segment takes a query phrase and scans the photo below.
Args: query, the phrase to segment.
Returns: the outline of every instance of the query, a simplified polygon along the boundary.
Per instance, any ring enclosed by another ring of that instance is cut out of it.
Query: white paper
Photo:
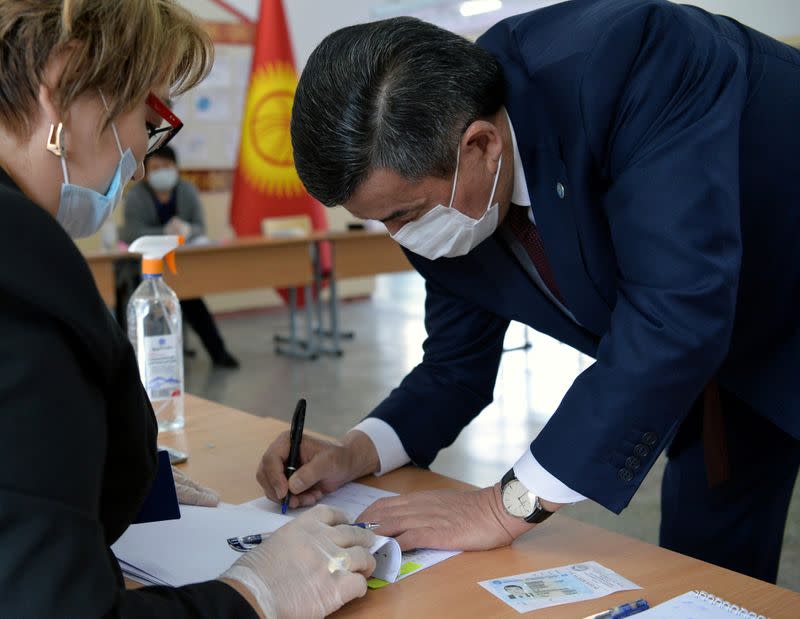
[[[181,505],[181,519],[131,525],[123,535],[111,548],[120,561],[172,586],[178,586],[215,579],[242,555],[228,546],[227,539],[259,532],[272,532],[292,519],[287,517],[239,507],[211,508]]]
[[[356,483],[348,483],[337,490],[323,497],[319,503],[339,508],[345,512],[354,521],[366,508],[379,499],[387,497],[397,496],[397,494],[362,484]],[[391,572],[387,572],[376,570],[373,576],[389,582],[399,581],[414,573],[421,571],[456,555],[461,552],[430,549],[419,549],[403,552],[395,574],[391,578]],[[272,514],[280,514],[280,505],[272,502],[265,498],[261,498],[244,504]],[[291,511],[293,516],[306,511],[311,508],[299,508]],[[377,528],[376,533],[381,530]]]
[[[565,604],[599,598],[616,592],[642,588],[629,580],[593,561],[484,581],[477,583],[520,613]]]
[[[239,506],[224,505],[217,508],[207,508],[192,506],[181,506],[181,519],[132,525],[112,547],[125,574],[145,584],[165,584],[176,586],[217,578],[242,555],[228,546],[227,539],[257,533],[271,533],[293,519],[289,517],[255,509],[247,505]],[[401,550],[394,539],[379,536],[370,551],[376,558],[375,577],[392,582],[396,581],[401,565]]]
[[[203,91],[195,93],[194,110],[194,119],[198,121],[217,121],[233,123],[233,117],[230,97],[227,91],[205,88]]]
[[[112,547],[125,574],[145,584],[164,584],[178,586],[215,579],[242,555],[227,544],[228,538],[275,531],[309,508],[293,510],[290,516],[280,515],[280,506],[263,498],[236,506],[222,503],[218,508],[209,508],[181,505],[181,519],[132,525]],[[460,553],[456,552],[425,549],[402,552],[396,540],[377,535],[377,541],[369,551],[376,557],[376,568],[372,577],[392,583]],[[348,484],[323,498],[322,503],[337,507],[354,519],[377,499],[395,494],[360,484]]]
[[[678,617],[685,617],[693,619],[729,619],[735,617],[751,617],[755,619],[765,619],[763,615],[757,615],[753,612],[716,597],[705,592],[697,591],[692,591],[667,601],[637,615],[637,619],[672,619]]]

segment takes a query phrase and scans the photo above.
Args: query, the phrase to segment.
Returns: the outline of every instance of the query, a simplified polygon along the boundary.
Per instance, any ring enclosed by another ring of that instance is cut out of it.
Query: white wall
[[[800,0],[693,0],[686,3],[693,4],[710,12],[729,16],[747,25],[776,38],[792,38],[800,36]]]

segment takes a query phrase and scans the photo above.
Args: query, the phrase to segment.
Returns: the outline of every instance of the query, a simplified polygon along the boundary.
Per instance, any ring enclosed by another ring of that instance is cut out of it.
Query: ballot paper
[[[270,513],[247,506],[223,506],[216,508],[181,506],[181,519],[132,525],[112,547],[124,574],[142,583],[178,586],[215,579],[242,555],[228,544],[227,539],[255,533],[270,533],[291,521],[290,517]],[[375,576],[393,583],[401,569],[401,554],[399,546],[394,539],[378,536],[370,551],[376,559]]]
[[[523,613],[559,605],[599,598],[617,592],[642,588],[629,580],[593,561],[484,581],[477,583],[488,591],[519,612]]]
[[[145,584],[180,586],[216,578],[242,555],[228,544],[228,538],[273,532],[307,509],[292,510],[289,516],[280,515],[280,506],[262,498],[242,505],[223,504],[215,508],[181,505],[181,519],[132,525],[112,547],[122,570],[128,577]],[[453,556],[458,552],[422,549],[403,553],[395,539],[377,535],[377,541],[370,550],[376,560],[376,567],[369,586],[377,588],[404,578]],[[395,495],[365,485],[352,483],[323,498],[322,503],[338,507],[353,519],[378,498]]]
[[[323,497],[320,503],[338,508],[347,514],[354,521],[366,508],[379,499],[387,497],[397,496],[397,494],[389,492],[359,483],[348,483],[337,490]],[[428,568],[460,553],[461,552],[430,549],[418,549],[403,552],[398,569],[398,573],[392,578],[385,578],[377,569],[369,583],[370,588],[379,588],[393,582],[401,580],[413,574]],[[280,514],[280,506],[264,498],[244,504],[274,515]],[[294,515],[306,511],[311,508],[291,510]],[[380,533],[379,527],[374,533]]]

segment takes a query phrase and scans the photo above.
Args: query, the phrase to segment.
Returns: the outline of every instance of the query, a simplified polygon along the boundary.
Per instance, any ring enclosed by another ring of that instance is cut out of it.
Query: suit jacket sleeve
[[[533,454],[542,465],[570,487],[618,513],[627,505],[660,451],[669,443],[693,403],[726,355],[732,329],[741,256],[738,187],[738,135],[747,82],[735,47],[687,17],[685,11],[664,3],[649,3],[611,25],[586,66],[582,91],[583,124],[595,155],[611,182],[602,205],[607,218],[618,263],[617,298],[609,329],[599,344],[596,363],[578,377],[547,426],[530,446]]]
[[[454,296],[438,284],[428,279],[426,285],[425,324],[427,335],[423,348],[424,354],[422,362],[411,371],[402,382],[370,415],[386,421],[397,433],[412,462],[427,467],[433,460],[439,450],[451,444],[466,425],[492,401],[495,381],[508,321]]]
[[[94,373],[98,369],[79,355],[73,333],[65,325],[6,294],[0,293],[0,436],[5,438],[0,454],[0,576],[0,617],[255,617],[254,611],[240,595],[222,583],[206,583],[178,589],[160,588],[124,592],[118,565],[107,545],[108,532],[100,516],[100,495],[109,472],[106,465],[108,419],[106,412],[106,398]],[[143,407],[141,415],[153,414]],[[125,487],[115,489],[123,494]]]
[[[138,238],[147,235],[158,235],[163,234],[163,226],[159,221],[152,197],[144,185],[144,180],[131,187],[125,198],[124,224],[122,228],[121,239],[126,243],[130,244]]]

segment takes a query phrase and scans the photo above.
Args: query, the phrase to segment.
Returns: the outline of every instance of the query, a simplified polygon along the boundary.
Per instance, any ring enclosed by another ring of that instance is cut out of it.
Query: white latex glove
[[[214,507],[218,505],[219,501],[219,496],[212,490],[199,484],[188,477],[179,469],[172,467],[172,471],[179,504],[194,505],[208,507]]]
[[[182,236],[188,238],[191,233],[191,225],[180,218],[175,216],[164,226],[164,231],[166,234]]]
[[[367,588],[366,579],[375,568],[375,560],[368,550],[375,541],[375,535],[370,531],[344,524],[350,522],[346,514],[329,506],[318,505],[279,529],[257,547],[243,555],[220,577],[238,581],[247,587],[255,597],[264,615],[270,619],[318,619],[334,612],[353,599],[365,595]]]

